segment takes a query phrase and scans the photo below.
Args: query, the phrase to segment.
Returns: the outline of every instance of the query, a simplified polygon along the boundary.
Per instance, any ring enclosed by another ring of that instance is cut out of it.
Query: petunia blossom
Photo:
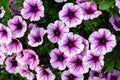
[[[76,55],[72,57],[69,57],[68,59],[67,66],[69,69],[71,73],[76,74],[83,74],[88,72],[88,68],[85,63],[84,61],[83,63],[83,57],[80,55]]]
[[[8,53],[8,54],[17,53],[22,51],[23,47],[21,43],[18,39],[12,39],[11,42],[6,45],[6,49]]]
[[[23,20],[21,16],[14,16],[12,20],[11,18],[8,22],[8,25],[12,33],[12,36],[15,38],[19,38],[23,37],[27,29],[27,25],[25,21]]]
[[[34,70],[37,72],[36,76],[37,80],[55,80],[55,76],[50,69],[51,68],[44,68],[44,66],[40,66],[42,67],[38,67]]]
[[[83,57],[83,60],[84,62],[87,66],[88,67],[92,70],[99,70],[104,66],[104,62],[103,58],[104,60],[104,55],[99,53],[96,51],[90,51],[92,50],[88,51],[87,55]]]
[[[120,71],[116,70],[114,70],[114,73],[108,73],[107,80],[120,80]]]
[[[33,47],[36,47],[42,44],[43,42],[43,38],[46,32],[47,31],[43,28],[40,28],[39,27],[32,29],[30,32],[30,34],[28,34],[28,44]]]
[[[67,72],[67,70],[63,72],[61,76],[62,80],[84,80],[84,76],[82,74],[78,75],[79,74],[73,74],[68,70]]]
[[[82,13],[82,12],[78,5],[74,5],[73,3],[67,3],[63,6],[62,10],[59,11],[59,19],[69,27],[75,27],[80,24],[81,24],[83,18]]]
[[[90,46],[92,50],[94,50],[101,53],[102,54],[104,54],[108,52],[111,52],[112,50],[116,45],[116,39],[115,35],[110,32],[110,30],[104,28],[100,28],[99,30],[92,33],[89,37],[89,42],[92,44]]]
[[[5,62],[6,66],[6,70],[10,73],[18,73],[20,64],[18,63],[16,59],[12,56],[13,57],[8,57]]]
[[[3,18],[5,14],[5,9],[4,11],[3,7],[0,7],[0,18]]]
[[[48,38],[51,42],[55,43],[60,41],[58,40],[62,40],[61,39],[64,34],[69,32],[69,28],[65,26],[66,25],[62,22],[58,20],[53,23],[50,23],[47,27]]]
[[[116,16],[118,17],[111,17],[109,20],[110,24],[111,23],[113,27],[116,31],[120,31],[120,17]]]
[[[73,56],[80,53],[82,50],[83,52],[84,46],[83,42],[82,44],[82,39],[79,35],[71,33],[65,33],[67,34],[63,35],[62,39],[58,42],[59,46],[59,48],[63,53],[64,51],[65,55],[69,56]]]
[[[29,80],[33,80],[35,76],[34,75],[29,69],[28,66],[24,65],[25,66],[20,66],[19,73],[22,77],[25,77]]]
[[[4,26],[4,25],[0,23],[0,44],[8,44],[10,42],[12,38],[12,34],[9,28]]]
[[[43,2],[40,0],[24,0],[23,7],[21,10],[21,15],[22,15],[24,19],[30,19],[30,21],[36,21],[40,20],[41,17],[44,17],[44,9]]]
[[[97,9],[97,5],[95,3],[91,2],[84,2],[86,3],[82,3],[81,2],[80,7],[82,11],[82,15],[84,16],[83,19],[86,20],[97,18],[98,16],[102,14],[102,12],[98,10]]]
[[[53,49],[50,53],[50,59],[51,57],[50,62],[53,68],[58,68],[60,70],[64,70],[66,68],[67,58],[67,56],[63,53],[65,52],[62,52],[58,49],[57,48]]]
[[[38,65],[40,61],[38,57],[38,56],[35,51],[28,49],[26,49],[24,50],[19,53],[18,53],[16,58],[18,61],[19,62],[23,65],[28,65],[31,70],[34,70]]]

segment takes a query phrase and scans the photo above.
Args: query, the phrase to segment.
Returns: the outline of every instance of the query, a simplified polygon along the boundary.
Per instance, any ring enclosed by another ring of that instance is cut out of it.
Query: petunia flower
[[[13,57],[8,57],[5,62],[6,66],[6,70],[10,73],[18,73],[20,64],[18,63],[16,59],[12,56]]]
[[[73,3],[67,3],[63,6],[62,10],[59,11],[59,19],[69,27],[75,27],[80,24],[81,24],[83,18],[82,13],[82,12],[78,5],[74,5]]]
[[[120,80],[120,71],[116,70],[114,70],[114,73],[108,73],[107,80]]]
[[[84,46],[83,42],[82,44],[82,39],[79,35],[71,33],[65,33],[67,34],[63,35],[62,39],[58,42],[59,46],[59,48],[63,53],[64,51],[65,55],[69,56],[73,56],[80,53],[82,50],[83,52]]]
[[[120,31],[120,17],[114,17],[116,18],[112,17],[109,19],[109,21],[112,25],[113,27],[116,31]]]
[[[27,66],[23,65],[25,66],[20,66],[19,73],[22,77],[25,77],[29,80],[33,80],[35,76],[34,75],[29,69],[28,66]]]
[[[37,80],[55,80],[55,75],[51,72],[50,68],[44,68],[44,66],[40,66],[42,67],[38,67],[34,70],[38,73],[36,75]]]
[[[101,70],[97,71],[91,70],[90,69],[89,76],[88,80],[106,80],[106,77],[102,77],[104,76],[100,75],[104,73],[101,73]]]
[[[0,44],[8,44],[10,42],[12,38],[12,34],[9,28],[4,26],[4,25],[0,23]]]
[[[98,16],[102,14],[102,12],[98,10],[97,9],[97,5],[95,3],[91,2],[84,2],[86,3],[82,3],[81,2],[80,7],[82,11],[82,15],[84,16],[83,19],[86,20],[97,18]]]
[[[46,32],[47,31],[43,28],[40,28],[39,27],[32,29],[30,32],[30,34],[28,34],[28,44],[33,47],[36,47],[42,44],[43,42],[43,38]]]
[[[22,52],[18,53],[16,58],[18,61],[19,62],[23,65],[28,65],[31,70],[34,70],[38,65],[40,61],[39,60],[38,56],[35,51],[28,49],[23,50]]]
[[[5,14],[5,9],[4,11],[3,7],[0,7],[0,18],[3,18]]]
[[[24,0],[23,7],[21,10],[21,15],[22,15],[24,19],[30,19],[30,21],[36,21],[40,20],[41,17],[44,17],[44,8],[43,4],[41,0]]]
[[[58,68],[60,70],[64,70],[66,67],[67,60],[67,56],[62,52],[58,49],[57,48],[53,49],[50,53],[50,59],[51,57],[50,62],[53,68]]]
[[[11,18],[8,22],[8,25],[12,33],[12,36],[15,38],[19,38],[23,37],[27,29],[27,25],[25,21],[23,20],[21,16],[14,16],[12,20]]]
[[[61,41],[61,39],[64,34],[69,32],[69,28],[65,26],[66,25],[62,22],[58,20],[53,23],[50,23],[47,28],[48,38],[50,41],[54,43],[59,42],[60,39]]]
[[[29,30],[31,30],[37,27],[37,25],[32,23],[31,22],[28,26]]]
[[[63,72],[61,76],[62,80],[84,80],[84,76],[83,75],[73,74],[68,70],[67,72],[67,70]]]
[[[3,63],[6,57],[4,53],[1,51],[0,52],[0,65],[3,65]]]
[[[83,60],[84,62],[87,66],[88,67],[92,70],[97,70],[97,71],[101,69],[104,65],[104,62],[103,58],[104,60],[104,55],[103,54],[96,52],[98,51],[94,51],[90,50],[92,51],[88,51],[87,55],[83,57]]]
[[[21,43],[18,39],[12,39],[11,42],[6,45],[6,49],[9,55],[10,54],[11,55],[13,53],[18,53],[22,51],[23,47]]]
[[[111,52],[114,47],[116,46],[116,42],[115,35],[110,32],[110,30],[104,28],[100,28],[99,30],[92,33],[89,37],[89,41],[91,44],[91,46],[90,46],[92,50],[94,50],[101,53],[102,54],[104,54],[108,52]]]
[[[68,0],[55,0],[55,2],[59,3],[67,1]]]
[[[69,57],[68,59],[67,66],[69,69],[71,73],[76,74],[83,74],[88,72],[88,68],[85,63],[84,61],[83,63],[83,57],[80,55],[76,55],[72,57]]]

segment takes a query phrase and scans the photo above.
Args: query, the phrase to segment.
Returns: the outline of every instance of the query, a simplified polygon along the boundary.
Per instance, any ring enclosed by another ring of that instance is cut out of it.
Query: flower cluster
[[[64,80],[86,80],[86,78],[84,75],[89,74],[87,78],[87,80],[120,80],[120,71],[116,69],[115,68],[113,73],[108,72],[105,68],[105,64],[104,59],[105,55],[108,54],[113,51],[117,44],[116,36],[114,34],[110,29],[106,28],[98,28],[96,29],[88,35],[83,36],[82,32],[75,33],[71,30],[77,28],[84,26],[83,23],[86,21],[92,21],[97,18],[104,13],[98,9],[97,3],[93,2],[89,2],[85,0],[76,0],[75,4],[66,0],[53,0],[55,1],[60,4],[60,3],[64,2],[63,5],[58,12],[58,19],[53,22],[49,23],[48,23],[46,27],[43,26],[41,22],[44,16],[45,18],[46,16],[47,12],[44,12],[48,9],[45,9],[44,1],[40,0],[24,0],[23,5],[23,6],[20,11],[19,14],[14,14],[13,18],[11,18],[7,21],[7,25],[6,25],[1,22],[0,23],[0,65],[4,67],[7,72],[14,74],[19,74],[23,77],[26,77],[27,80],[35,80],[33,79],[42,80],[55,80],[57,77],[54,71],[58,70],[61,74],[61,79]],[[115,16],[117,17],[112,16],[108,21],[113,27],[116,31],[120,31],[120,16]],[[48,46],[44,43],[48,41],[49,43],[46,44],[54,44],[54,46],[49,52],[48,50],[48,54],[44,54],[49,56],[47,57],[43,57],[44,52],[38,53],[41,49],[39,48],[43,48],[43,51],[48,48],[52,46]],[[0,19],[4,19],[5,11],[3,7],[2,6],[0,9]],[[14,12],[12,8],[16,1],[12,0],[11,0],[9,5],[11,10],[9,10]],[[120,10],[120,0],[116,0],[115,6],[116,5]],[[44,63],[44,62],[43,58],[50,61]],[[40,47],[43,46],[45,47]]]

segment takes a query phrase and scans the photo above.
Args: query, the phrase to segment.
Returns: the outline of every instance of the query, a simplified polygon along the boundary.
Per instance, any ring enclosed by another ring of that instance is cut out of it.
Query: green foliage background
[[[120,32],[115,31],[109,22],[109,18],[112,16],[115,16],[116,14],[120,16],[118,13],[118,10],[115,5],[115,0],[86,0],[88,1],[92,1],[96,3],[98,7],[98,9],[102,11],[102,15],[95,19],[86,21],[83,21],[81,25],[79,25],[75,28],[71,28],[70,32],[71,31],[78,34],[82,35],[84,38],[88,39],[89,35],[94,31],[99,29],[100,28],[105,28],[110,29],[111,32],[116,35],[117,42],[117,46],[114,48],[112,52],[106,54],[104,59],[105,63],[104,69],[105,67],[108,72],[113,72],[114,69],[116,69],[120,70]],[[43,17],[39,22],[33,22],[38,24],[36,25],[46,28],[49,23],[55,22],[53,21],[60,19],[58,18],[58,14],[59,10],[61,10],[63,5],[68,2],[74,2],[75,4],[75,0],[68,0],[67,2],[63,3],[57,3],[53,1],[55,0],[43,0],[43,4],[45,8],[45,17]],[[56,80],[61,80],[61,73],[63,72],[52,68],[49,62],[49,54],[52,49],[59,46],[57,44],[53,44],[47,39],[47,35],[45,35],[44,39],[44,43],[38,47],[36,48],[32,48],[32,49],[36,51],[37,55],[38,54],[41,61],[40,65],[41,64],[43,64],[50,67],[53,72],[56,76]],[[0,22],[7,26],[7,20],[8,20],[13,17],[13,13],[9,11],[9,0],[0,0],[0,7],[3,6],[6,12],[4,18],[1,19]],[[6,71],[2,71],[4,72],[0,72],[0,80],[25,80],[27,79],[23,78],[18,74],[10,74]],[[27,43],[27,34],[30,32],[28,31],[27,31],[24,37],[19,40],[22,42],[24,49],[29,48],[31,48]],[[24,0],[16,0],[16,4],[14,6],[15,9],[21,9]],[[88,76],[88,74],[85,74],[85,80]],[[25,20],[29,23],[31,22],[29,20]]]

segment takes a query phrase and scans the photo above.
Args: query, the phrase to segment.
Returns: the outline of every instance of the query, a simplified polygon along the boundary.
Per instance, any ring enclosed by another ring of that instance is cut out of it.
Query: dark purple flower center
[[[68,80],[74,80],[76,78],[73,74],[69,74],[71,75],[68,75]]]
[[[86,9],[86,13],[88,14],[92,14],[96,11],[91,8],[88,9]]]
[[[37,5],[31,6],[32,8],[32,12],[37,12],[38,10],[38,9]]]
[[[69,46],[69,48],[75,47],[74,46],[74,42],[72,41],[68,41],[67,45]]]
[[[21,30],[22,29],[22,25],[23,24],[19,23],[17,25],[18,28],[16,29]]]
[[[62,54],[60,55],[58,55],[58,61],[63,61],[64,59],[64,55]]]
[[[43,70],[43,74],[45,75],[49,75],[49,73],[45,70]]]
[[[35,42],[37,42],[41,41],[41,37],[40,36],[36,36],[35,38]]]
[[[100,44],[104,44],[103,45],[106,43],[106,39],[104,37],[100,39]]]
[[[19,63],[15,60],[12,60],[11,62],[13,67],[16,67],[18,64]]]
[[[110,80],[116,80],[118,79],[114,76],[112,76]]]
[[[98,56],[93,56],[92,61],[93,59],[96,63],[99,59]]]
[[[5,30],[2,30],[3,35],[6,35],[7,33],[8,32],[4,29]]]
[[[60,34],[60,32],[57,28],[55,31],[54,29],[54,34],[55,36],[59,36]]]
[[[18,42],[16,39],[15,39],[12,39],[12,43],[16,44],[17,46]]]
[[[99,73],[95,71],[94,74],[95,77],[98,77],[99,75]]]
[[[115,20],[115,23],[114,23],[119,29],[120,27],[120,20]]]
[[[71,19],[74,17],[75,17],[75,15],[73,11],[69,11],[67,16]]]
[[[81,65],[82,64],[82,60],[78,59],[76,61],[76,65]]]

